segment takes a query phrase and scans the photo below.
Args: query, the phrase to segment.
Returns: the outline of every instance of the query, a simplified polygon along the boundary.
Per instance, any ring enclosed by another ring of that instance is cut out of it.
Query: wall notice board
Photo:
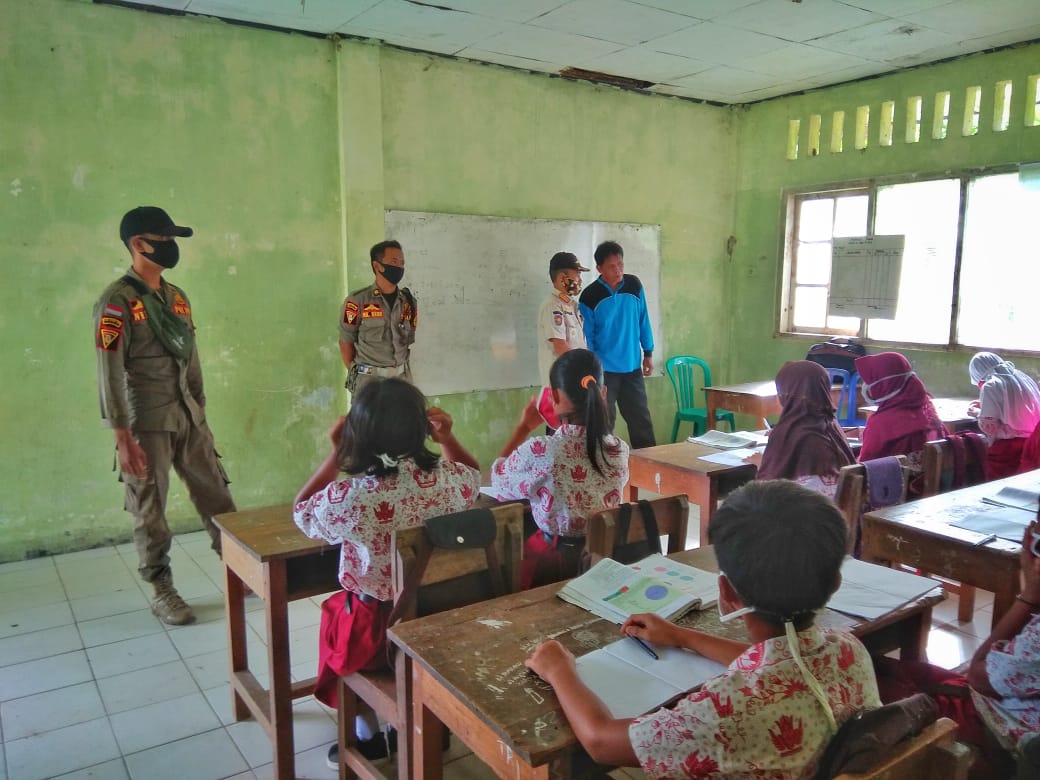
[[[593,252],[601,241],[614,240],[625,250],[625,272],[638,276],[643,283],[655,340],[655,356],[664,355],[660,311],[660,227],[656,225],[513,218],[400,211],[385,212],[386,235],[402,243],[406,264],[405,284],[416,296],[419,308],[419,327],[410,360],[415,383],[428,395],[546,385],[548,378],[539,376],[537,364],[537,314],[550,289],[548,261],[557,251],[572,251],[590,271],[583,274],[583,287],[596,281]],[[664,364],[658,358],[655,371]]]

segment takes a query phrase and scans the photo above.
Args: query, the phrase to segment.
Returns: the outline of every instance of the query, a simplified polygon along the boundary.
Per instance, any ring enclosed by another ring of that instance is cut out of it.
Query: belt
[[[559,545],[573,546],[584,545],[586,540],[584,536],[580,536],[555,534],[543,530],[541,532],[545,541],[551,544],[555,537]]]
[[[365,375],[385,377],[396,377],[404,374],[407,369],[407,365],[386,367],[381,367],[357,363],[358,374]]]

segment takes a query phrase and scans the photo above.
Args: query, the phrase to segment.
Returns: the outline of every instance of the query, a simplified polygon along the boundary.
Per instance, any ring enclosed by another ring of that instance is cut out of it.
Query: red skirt
[[[572,578],[579,574],[581,555],[584,548],[584,539],[579,543],[572,537],[563,538],[557,537],[547,540],[542,530],[536,530],[525,542],[521,571],[521,586],[523,590]]]
[[[1026,437],[1009,439],[999,439],[994,441],[987,450],[986,477],[988,481],[1007,477],[1019,473],[1021,457]]]
[[[337,679],[360,670],[375,670],[389,667],[386,655],[386,636],[392,601],[364,601],[351,592],[342,590],[323,601],[319,635],[319,652],[318,671],[314,694],[319,701],[334,709],[338,706]]]

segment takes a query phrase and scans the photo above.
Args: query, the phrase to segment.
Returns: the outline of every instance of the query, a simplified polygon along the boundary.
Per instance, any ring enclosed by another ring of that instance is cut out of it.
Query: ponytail
[[[602,366],[594,354],[586,349],[573,349],[563,354],[554,363],[550,372],[550,384],[554,389],[562,390],[574,406],[574,417],[582,421],[585,428],[586,453],[594,469],[602,475],[606,464],[605,440],[612,433],[606,405],[602,392],[603,382]]]

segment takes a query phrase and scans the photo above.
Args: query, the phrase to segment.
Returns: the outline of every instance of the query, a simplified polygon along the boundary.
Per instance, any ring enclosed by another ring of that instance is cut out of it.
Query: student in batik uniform
[[[426,409],[423,394],[405,379],[373,377],[356,392],[349,414],[337,422],[329,432],[333,448],[295,498],[294,521],[307,536],[341,546],[339,579],[343,589],[323,602],[319,641],[319,662],[314,697],[331,707],[337,707],[336,678],[361,670],[386,666],[385,642],[393,595],[391,576],[391,537],[393,529],[415,527],[434,516],[461,511],[471,506],[479,494],[479,465],[454,436],[451,416],[437,408]],[[387,744],[370,709],[355,720],[359,751],[371,760],[387,756]],[[425,447],[427,435],[442,448],[442,458]],[[338,752],[335,744],[329,749],[328,764],[338,768]]]
[[[587,349],[572,349],[555,359],[549,377],[556,415],[562,424],[552,436],[527,437],[544,424],[534,397],[525,407],[515,430],[491,468],[491,493],[501,500],[529,499],[537,530],[525,542],[520,586],[527,588],[575,576],[586,531],[586,518],[592,513],[620,505],[623,488],[628,479],[628,445],[611,434],[600,360]]]
[[[654,778],[743,776],[810,777],[827,744],[839,726],[857,711],[880,704],[869,654],[856,637],[814,627],[814,611],[823,607],[840,583],[840,568],[846,549],[846,526],[835,504],[819,494],[786,480],[751,482],[731,495],[710,521],[709,534],[719,565],[719,610],[724,621],[741,617],[754,644],[750,645],[679,627],[652,615],[635,615],[622,626],[622,632],[657,645],[683,647],[729,666],[727,670],[675,705],[632,720],[614,718],[597,696],[578,679],[572,654],[556,641],[541,643],[526,664],[552,686],[579,741],[595,761],[608,765],[639,766]]]

